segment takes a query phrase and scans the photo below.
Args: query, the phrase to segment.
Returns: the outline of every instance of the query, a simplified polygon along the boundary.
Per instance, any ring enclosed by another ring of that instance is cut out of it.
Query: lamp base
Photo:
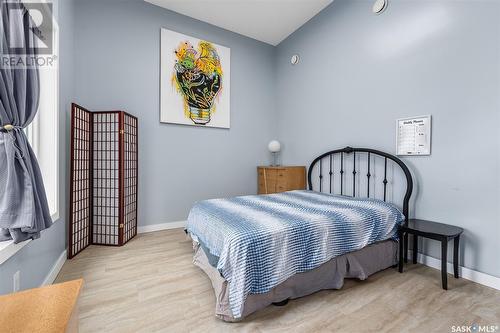
[[[273,163],[269,166],[275,167],[279,167],[280,165],[277,161],[277,156],[278,152],[272,152],[273,158]]]

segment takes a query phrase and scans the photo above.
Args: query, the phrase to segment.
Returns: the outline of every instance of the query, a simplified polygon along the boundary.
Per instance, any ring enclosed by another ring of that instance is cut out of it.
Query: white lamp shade
[[[275,140],[274,140],[270,142],[268,146],[269,151],[273,153],[279,152],[281,149],[281,145],[279,141]]]

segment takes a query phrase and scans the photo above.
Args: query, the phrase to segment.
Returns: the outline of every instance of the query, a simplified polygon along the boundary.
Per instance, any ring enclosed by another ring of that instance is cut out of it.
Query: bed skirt
[[[230,310],[228,293],[229,289],[228,283],[220,274],[215,267],[210,264],[206,254],[197,242],[193,242],[195,252],[194,257],[194,264],[201,268],[208,276],[213,286],[216,298],[216,304],[215,313],[218,318],[230,322],[240,321],[250,314],[271,304],[308,295],[324,289],[339,289],[343,286],[344,278],[356,278],[364,281],[368,276],[397,264],[397,242],[388,240],[370,245],[360,250],[337,257],[312,270],[294,275],[268,292],[261,294],[250,294],[245,301],[243,313],[241,318],[234,318]]]

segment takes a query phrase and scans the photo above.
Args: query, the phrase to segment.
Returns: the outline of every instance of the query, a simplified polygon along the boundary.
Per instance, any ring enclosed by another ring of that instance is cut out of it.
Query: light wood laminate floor
[[[456,280],[449,276],[449,291],[441,290],[439,271],[420,265],[406,265],[404,275],[391,268],[376,274],[365,281],[347,280],[342,290],[323,291],[291,302],[285,307],[271,306],[256,313],[239,323],[226,323],[214,318],[215,299],[210,281],[201,270],[192,264],[192,245],[181,229],[169,230],[139,235],[122,248],[98,246],[91,246],[73,259],[66,261],[56,281],[61,282],[82,277],[85,281],[80,300],[80,332],[315,332],[451,332],[451,325],[500,325],[500,292],[462,279]]]

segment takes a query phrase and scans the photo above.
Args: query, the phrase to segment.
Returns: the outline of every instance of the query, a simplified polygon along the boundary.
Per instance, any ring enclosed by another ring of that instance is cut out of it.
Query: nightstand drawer
[[[297,167],[293,166],[294,167],[279,166],[281,167],[258,167],[258,194],[268,194],[288,191],[293,190],[305,189],[306,183],[305,174],[306,176],[306,168],[302,166]]]

